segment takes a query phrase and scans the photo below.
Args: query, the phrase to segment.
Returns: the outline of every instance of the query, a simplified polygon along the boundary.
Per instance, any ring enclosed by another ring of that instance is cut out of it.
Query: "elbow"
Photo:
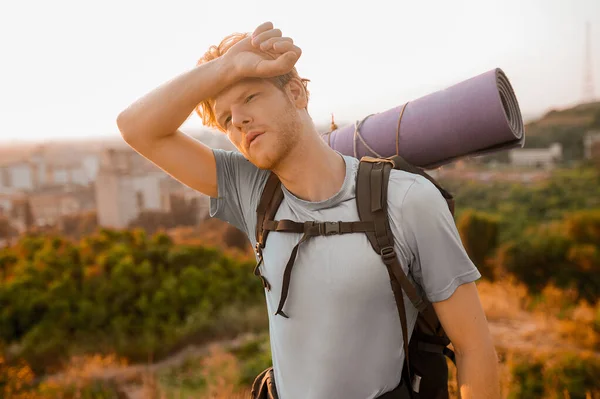
[[[134,140],[133,128],[131,128],[127,112],[127,110],[120,112],[116,119],[116,123],[120,133],[123,139],[129,144]]]
[[[122,135],[124,135],[127,130],[126,131],[126,126],[127,116],[126,111],[121,111],[123,112],[119,113],[116,119],[116,123],[119,130]]]

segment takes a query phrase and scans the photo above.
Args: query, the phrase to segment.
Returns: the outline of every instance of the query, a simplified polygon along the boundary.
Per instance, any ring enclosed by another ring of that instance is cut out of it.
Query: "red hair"
[[[211,46],[205,54],[198,60],[197,65],[198,66],[218,58],[225,54],[230,48],[240,41],[250,36],[250,33],[234,33],[224,38],[218,46]],[[204,125],[210,127],[223,131],[222,127],[217,123],[214,108],[214,99],[206,99],[196,106],[195,110],[201,119]],[[308,98],[309,94],[307,87],[308,79],[300,78],[295,66],[289,73],[272,78],[266,79],[272,82],[275,86],[281,89],[291,80],[295,78],[301,80]]]

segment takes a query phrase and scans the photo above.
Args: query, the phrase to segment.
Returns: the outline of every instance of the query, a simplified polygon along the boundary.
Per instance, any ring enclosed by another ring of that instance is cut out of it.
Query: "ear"
[[[287,93],[290,98],[291,102],[299,109],[303,109],[307,108],[308,100],[306,89],[300,80],[296,78],[292,78],[287,84]]]

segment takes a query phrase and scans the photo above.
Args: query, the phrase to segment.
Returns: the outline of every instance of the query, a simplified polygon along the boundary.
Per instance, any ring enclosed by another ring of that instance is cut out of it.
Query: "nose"
[[[252,119],[248,114],[240,111],[236,112],[232,112],[231,121],[233,125],[237,128],[241,130],[245,126],[251,123]]]

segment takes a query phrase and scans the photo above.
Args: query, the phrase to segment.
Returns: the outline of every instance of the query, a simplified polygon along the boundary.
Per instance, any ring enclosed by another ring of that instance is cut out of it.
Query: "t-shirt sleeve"
[[[404,236],[413,258],[410,268],[414,280],[420,285],[429,301],[434,302],[442,301],[450,297],[459,285],[477,280],[481,275],[477,268],[469,257],[463,245],[453,217],[444,198],[436,187],[428,180],[421,176],[417,176],[407,192],[401,205],[402,227],[404,231]]]
[[[258,168],[250,162],[240,152],[218,149],[213,149],[216,163],[218,194],[216,198],[210,197],[210,216],[220,219],[234,226],[247,234],[252,240],[256,223],[256,207],[268,176],[268,171],[262,170]]]

